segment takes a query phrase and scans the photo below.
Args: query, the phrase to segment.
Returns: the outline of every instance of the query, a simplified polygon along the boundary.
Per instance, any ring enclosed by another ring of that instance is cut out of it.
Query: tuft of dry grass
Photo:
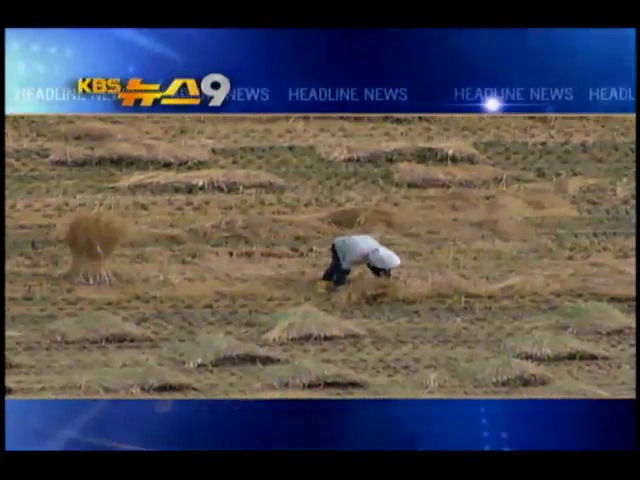
[[[281,356],[252,344],[243,342],[222,334],[205,333],[198,336],[195,342],[190,342],[178,344],[175,349],[178,354],[185,362],[186,366],[190,368],[211,367],[252,364],[257,365],[267,365],[283,361]]]
[[[336,318],[314,307],[305,305],[300,307],[283,311],[272,316],[272,321],[277,322],[276,326],[263,336],[264,340],[275,343],[283,343],[295,341],[316,340],[327,340],[356,337],[360,337],[365,335],[364,331],[354,326],[351,322]]]
[[[611,305],[601,302],[579,302],[577,303],[564,305],[553,312],[538,318],[536,324],[541,327],[554,326],[578,335],[609,335],[632,331],[636,326],[634,319],[624,314]]]
[[[98,166],[136,168],[140,169],[188,167],[195,168],[206,165],[212,158],[212,152],[205,148],[194,146],[180,146],[165,142],[148,141],[144,142],[129,142],[123,143],[115,142],[102,144],[99,148],[90,148],[84,145],[75,144],[58,147],[49,156],[49,165],[64,167],[91,167]]]
[[[104,264],[126,237],[127,227],[125,223],[112,214],[103,212],[94,212],[82,211],[75,216],[69,226],[65,239],[72,255],[72,265],[66,275],[73,281],[77,283],[87,283],[91,285],[108,284],[112,283],[113,277]]]
[[[303,361],[293,363],[267,367],[265,374],[268,379],[268,384],[273,387],[280,388],[317,389],[351,389],[366,388],[368,382],[361,376],[347,369],[338,368],[334,366],[313,362]]]
[[[476,387],[528,387],[543,386],[552,382],[552,376],[542,368],[530,362],[509,357],[502,358],[494,358],[474,368],[473,382]]]
[[[84,313],[77,317],[57,321],[49,327],[52,341],[64,343],[110,344],[119,343],[148,342],[153,340],[153,336],[146,332],[141,328],[107,312]]]
[[[506,350],[516,358],[523,360],[540,361],[553,361],[590,360],[609,359],[610,355],[596,346],[579,340],[567,334],[561,335],[543,331],[538,331],[527,335],[520,336],[510,339],[505,344]]]
[[[333,144],[329,143],[317,147],[318,153],[323,159],[336,162],[365,162],[370,161],[372,155],[370,151],[365,148],[350,144],[342,143]]]
[[[447,386],[449,382],[449,379],[446,375],[439,371],[433,370],[429,370],[422,375],[421,381],[421,385],[426,392],[433,392],[444,386]]]
[[[323,158],[330,161],[345,162],[380,162],[395,163],[399,162],[434,163],[445,163],[449,164],[458,163],[478,164],[487,162],[486,158],[468,143],[456,140],[430,144],[399,142],[384,142],[374,145],[369,145],[363,140],[352,142],[335,142],[324,144],[318,147],[319,154]]]
[[[270,173],[256,170],[248,170],[238,169],[232,170],[214,169],[180,172],[159,172],[137,173],[116,183],[114,187],[132,191],[142,191],[155,194],[168,193],[188,193],[217,191],[227,193],[236,193],[248,190],[260,190],[274,192],[282,191],[287,187],[282,179]]]
[[[127,395],[152,394],[170,394],[199,390],[185,376],[174,370],[154,365],[148,365],[138,368],[133,367],[121,368],[103,368],[88,372],[77,386],[84,394],[95,395],[123,394]]]
[[[449,164],[459,163],[478,164],[487,162],[487,158],[475,149],[470,143],[460,140],[450,140],[428,145],[423,145],[422,149],[434,156],[437,161],[444,161]]]
[[[393,167],[395,181],[399,184],[407,187],[416,188],[447,188],[458,187],[477,188],[491,183],[504,177],[504,172],[497,168],[486,165],[429,166],[408,162],[401,162]]]

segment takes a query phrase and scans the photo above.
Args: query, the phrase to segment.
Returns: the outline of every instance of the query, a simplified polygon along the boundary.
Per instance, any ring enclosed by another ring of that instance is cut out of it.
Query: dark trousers
[[[341,264],[334,244],[333,243],[330,250],[331,254],[331,262],[322,277],[323,282],[324,281],[332,282],[334,286],[340,286],[345,284],[350,271],[349,269],[344,269]],[[367,266],[373,275],[377,277],[384,277],[389,278],[391,274],[390,270],[378,268],[368,264]]]
[[[345,284],[347,278],[350,273],[350,270],[342,268],[342,266],[338,256],[337,251],[333,243],[330,249],[331,255],[331,262],[329,266],[326,270],[321,279],[324,281],[332,282],[336,286],[340,286]]]

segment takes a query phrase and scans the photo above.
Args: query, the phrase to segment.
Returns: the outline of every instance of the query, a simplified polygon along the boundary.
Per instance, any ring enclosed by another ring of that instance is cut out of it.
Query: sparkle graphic
[[[497,98],[493,97],[489,97],[484,101],[483,105],[486,111],[492,113],[496,112],[500,110],[502,106],[502,102]]]

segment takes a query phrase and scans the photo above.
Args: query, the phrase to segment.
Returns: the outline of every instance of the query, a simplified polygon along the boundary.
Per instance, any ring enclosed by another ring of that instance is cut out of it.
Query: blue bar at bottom
[[[525,450],[628,450],[636,448],[636,400],[270,400],[6,400],[6,450],[273,450],[286,449],[309,450],[479,450],[492,451]]]

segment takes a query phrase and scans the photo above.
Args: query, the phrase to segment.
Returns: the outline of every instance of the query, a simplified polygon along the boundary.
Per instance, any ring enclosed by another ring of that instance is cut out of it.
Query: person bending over
[[[322,281],[331,282],[337,287],[344,285],[353,267],[365,263],[374,276],[389,278],[393,269],[400,265],[401,261],[395,253],[382,245],[369,235],[355,235],[353,236],[343,236],[335,238],[330,248],[331,256],[331,263],[322,277]]]

